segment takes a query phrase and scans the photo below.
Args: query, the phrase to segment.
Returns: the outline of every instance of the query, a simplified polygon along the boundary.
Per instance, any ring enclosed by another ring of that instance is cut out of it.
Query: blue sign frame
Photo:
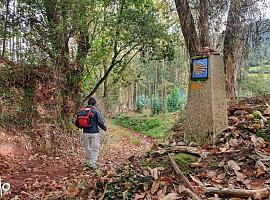
[[[192,58],[191,65],[191,80],[207,80],[208,78],[208,67],[209,61],[208,57],[203,56],[205,57],[200,57]]]

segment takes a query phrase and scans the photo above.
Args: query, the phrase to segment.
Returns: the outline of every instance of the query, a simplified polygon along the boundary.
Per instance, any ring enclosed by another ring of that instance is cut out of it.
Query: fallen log
[[[192,196],[196,196],[197,198],[195,199],[200,199],[197,194],[197,193],[193,187],[188,180],[181,171],[177,164],[172,157],[168,154],[169,158],[173,168],[180,180],[186,188],[187,187],[190,191],[191,192],[187,191],[190,193],[193,193]]]
[[[175,152],[181,153],[185,153],[197,156],[199,156],[200,158],[201,154],[198,148],[197,147],[181,146],[172,146],[174,147],[170,147],[165,149],[161,149],[154,152],[154,154],[157,153],[155,154],[161,155],[170,153]]]
[[[248,198],[250,197],[255,199],[259,199],[268,198],[270,193],[269,192],[267,188],[255,190],[237,189],[224,188],[218,189],[220,188],[208,187],[206,188],[204,188],[206,193],[211,194],[217,194],[220,196],[226,196],[244,198]]]

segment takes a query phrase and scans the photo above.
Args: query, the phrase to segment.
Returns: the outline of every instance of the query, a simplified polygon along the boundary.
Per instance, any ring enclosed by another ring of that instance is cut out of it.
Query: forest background
[[[204,1],[195,1],[123,0],[99,0],[66,1],[40,0],[35,1],[21,0],[1,0],[1,30],[0,35],[1,57],[0,89],[1,103],[1,126],[12,123],[26,128],[43,127],[45,122],[51,126],[58,127],[65,132],[73,132],[74,128],[73,123],[75,115],[78,109],[88,97],[94,94],[98,99],[101,107],[108,116],[116,117],[120,113],[132,115],[133,111],[141,113],[140,117],[172,113],[183,111],[186,103],[187,89],[189,78],[189,60],[191,53],[186,32],[193,34],[197,29],[200,39],[207,36],[209,40],[207,46],[221,53],[224,57],[226,68],[228,99],[268,94],[270,89],[270,66],[269,47],[270,39],[267,1],[222,1],[218,0]],[[195,30],[190,30],[181,18],[181,13],[188,13],[188,8],[192,14]],[[149,122],[150,126],[161,123],[160,116]],[[132,124],[128,119],[124,116],[124,123]],[[206,18],[202,18],[202,13],[207,13]]]

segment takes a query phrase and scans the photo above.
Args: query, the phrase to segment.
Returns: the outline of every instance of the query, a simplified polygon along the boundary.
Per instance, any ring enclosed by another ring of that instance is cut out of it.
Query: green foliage
[[[218,168],[219,164],[220,161],[216,158],[211,158],[210,160],[209,158],[208,165],[209,169],[216,170]]]
[[[153,114],[157,114],[157,115],[161,113],[163,109],[163,103],[161,99],[157,98],[153,98],[152,103],[152,110]]]
[[[270,56],[269,58],[270,50],[270,35],[269,31],[265,31],[260,34],[260,40],[258,41],[256,41],[255,45],[250,42],[248,48],[248,57],[247,62],[248,66],[252,66],[250,67],[261,65],[269,65],[270,63]],[[265,19],[260,23],[264,24],[265,27],[267,27],[270,25],[270,21],[269,19]]]
[[[262,131],[258,131],[256,134],[257,136],[262,138],[268,141],[270,141],[270,136],[269,132]],[[269,129],[268,131],[270,131]]]
[[[270,74],[264,74],[264,72],[268,72],[270,69],[270,65],[266,65],[262,66],[258,66],[250,67],[248,71],[247,70],[243,77],[241,85],[242,89],[241,94],[243,96],[265,95],[270,93]],[[254,72],[259,72],[257,73],[252,73]]]
[[[104,72],[113,66],[113,68],[110,72],[110,78],[107,79],[108,83],[113,82],[113,86],[117,82],[126,79],[123,75],[123,71],[143,48],[156,46],[157,41],[166,36],[166,30],[161,25],[157,18],[155,9],[152,1],[144,0],[138,1],[130,0],[124,1],[118,0],[114,2],[109,1],[102,3],[94,9],[96,14],[94,26],[97,34],[93,38],[91,46],[91,54],[88,54],[85,62],[88,69],[87,71],[88,75],[85,80],[86,84],[83,85],[89,86],[88,80],[91,79],[91,85],[90,89],[92,89],[101,78],[100,73],[102,71]]]
[[[146,99],[145,95],[140,95],[137,100],[136,105],[137,111],[140,112],[146,107],[147,103],[147,97]]]
[[[257,131],[256,134],[258,137],[262,137],[264,139],[268,141],[270,141],[270,123],[269,121],[265,123],[265,127]]]
[[[186,100],[184,95],[181,95],[180,91],[177,89],[173,90],[169,95],[167,101],[167,108],[169,112],[175,112],[180,110],[185,106],[183,106],[185,102],[185,100]]]
[[[124,127],[133,129],[134,130],[142,133],[153,138],[160,139],[158,138],[162,138],[165,136],[165,132],[174,124],[174,120],[169,117],[171,116],[164,116],[164,119],[161,118],[157,116],[155,117],[148,117],[140,115],[135,117],[127,116],[120,116],[114,119],[113,122],[118,125],[120,125]]]
[[[117,142],[118,141],[120,140],[122,136],[126,138],[131,142],[136,145],[138,145],[142,143],[141,139],[137,137],[132,134],[132,130],[130,130],[124,129],[115,124],[109,124],[109,125],[113,132],[117,132],[117,134],[118,135],[114,136],[114,140],[115,138]]]

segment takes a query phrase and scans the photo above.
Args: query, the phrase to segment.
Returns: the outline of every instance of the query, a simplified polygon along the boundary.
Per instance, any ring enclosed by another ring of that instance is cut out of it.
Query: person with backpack
[[[105,125],[104,120],[101,114],[97,108],[95,107],[96,103],[96,99],[94,97],[90,97],[88,101],[88,106],[84,108],[81,108],[78,114],[77,115],[77,119],[75,124],[78,128],[82,128],[83,130],[83,137],[82,139],[85,150],[87,161],[88,166],[92,169],[96,169],[96,162],[98,158],[99,153],[100,141],[99,128],[100,128],[105,131],[107,131],[107,127]]]

